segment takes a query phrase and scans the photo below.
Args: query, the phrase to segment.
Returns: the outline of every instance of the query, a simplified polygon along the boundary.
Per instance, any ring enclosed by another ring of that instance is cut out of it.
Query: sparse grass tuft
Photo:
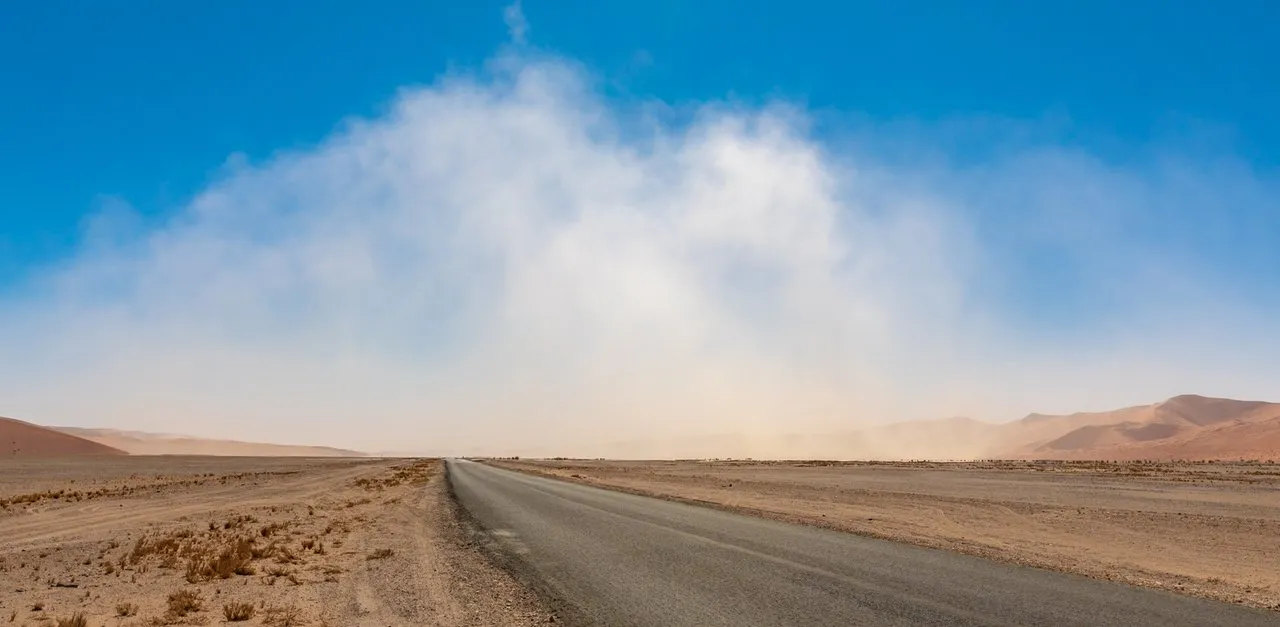
[[[224,618],[229,622],[238,622],[250,620],[255,614],[256,607],[251,603],[231,603],[223,606],[223,610]]]
[[[120,617],[131,617],[136,615],[139,609],[138,605],[130,602],[124,602],[116,605],[116,615]]]
[[[88,627],[88,619],[81,613],[77,613],[68,618],[60,618],[56,620],[57,627]]]
[[[264,609],[263,624],[272,627],[297,627],[303,623],[302,613],[300,609],[294,606],[282,607],[275,606]]]

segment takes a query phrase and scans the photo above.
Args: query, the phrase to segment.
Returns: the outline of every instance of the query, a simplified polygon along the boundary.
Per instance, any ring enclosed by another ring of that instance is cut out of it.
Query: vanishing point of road
[[[533,476],[461,460],[448,461],[448,475],[457,499],[513,564],[568,607],[570,621],[603,626],[836,626],[859,625],[1158,626],[1162,627],[1222,625],[1235,627],[1280,626],[1280,614],[1055,572],[1004,564],[969,556],[752,517]]]

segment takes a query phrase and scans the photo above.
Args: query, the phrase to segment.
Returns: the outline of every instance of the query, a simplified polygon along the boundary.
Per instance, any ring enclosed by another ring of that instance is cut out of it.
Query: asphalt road
[[[978,558],[609,491],[499,469],[472,462],[450,460],[447,471],[456,496],[501,552],[537,584],[571,608],[571,621],[607,626],[734,626],[957,625],[1062,626],[1280,626],[1280,614],[1030,568],[1007,565]]]

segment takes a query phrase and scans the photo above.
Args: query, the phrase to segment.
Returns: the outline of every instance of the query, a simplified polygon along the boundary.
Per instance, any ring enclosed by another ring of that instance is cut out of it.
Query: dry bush
[[[68,618],[60,618],[56,620],[57,627],[88,627],[88,619],[81,613],[77,613]]]
[[[167,599],[168,614],[177,617],[184,617],[193,612],[203,611],[203,599],[199,590],[189,589],[183,589],[169,595]]]
[[[229,622],[238,622],[250,620],[255,614],[255,606],[251,603],[231,603],[223,606],[223,610],[224,618]]]
[[[150,555],[158,555],[162,557],[176,555],[181,546],[178,535],[174,534],[169,536],[150,538],[144,535],[137,540],[133,548],[127,555],[127,562],[131,565],[137,565]]]
[[[136,615],[139,609],[139,605],[129,602],[124,602],[116,605],[116,615],[119,617],[131,617]]]
[[[252,546],[250,550],[250,555],[252,559],[262,559],[271,555],[275,552],[277,545],[276,541],[264,547]]]
[[[189,559],[185,577],[190,584],[217,578],[227,579],[234,575],[252,575],[255,571],[250,563],[254,556],[253,541],[249,538],[233,539],[218,555],[210,557],[208,550],[197,552]]]
[[[266,574],[272,577],[285,577],[291,575],[292,571],[281,566],[272,566],[267,569]]]
[[[296,627],[303,624],[302,611],[295,606],[282,607],[274,606],[264,609],[262,623],[270,627]]]
[[[312,549],[315,545],[315,540],[313,539],[302,540],[301,545],[304,550],[308,550]]]
[[[388,548],[381,549],[378,549],[374,551],[367,556],[367,560],[377,560],[389,558],[394,555],[394,551]]]

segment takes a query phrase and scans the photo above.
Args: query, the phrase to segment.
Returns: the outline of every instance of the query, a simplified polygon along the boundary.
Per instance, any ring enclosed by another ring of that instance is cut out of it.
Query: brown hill
[[[0,456],[38,456],[42,457],[98,455],[125,455],[125,451],[80,437],[15,419],[0,417]]]
[[[57,431],[121,450],[134,455],[192,455],[270,457],[362,457],[366,454],[356,451],[318,446],[289,445],[196,438],[187,436],[154,434],[142,432],[68,427],[51,427]]]
[[[1280,404],[1185,395],[1159,403],[1108,412],[1062,416],[1031,416],[1007,426],[1007,434],[1029,436],[1019,442],[1017,437],[1010,437],[1008,457],[1055,459],[1280,459]]]

